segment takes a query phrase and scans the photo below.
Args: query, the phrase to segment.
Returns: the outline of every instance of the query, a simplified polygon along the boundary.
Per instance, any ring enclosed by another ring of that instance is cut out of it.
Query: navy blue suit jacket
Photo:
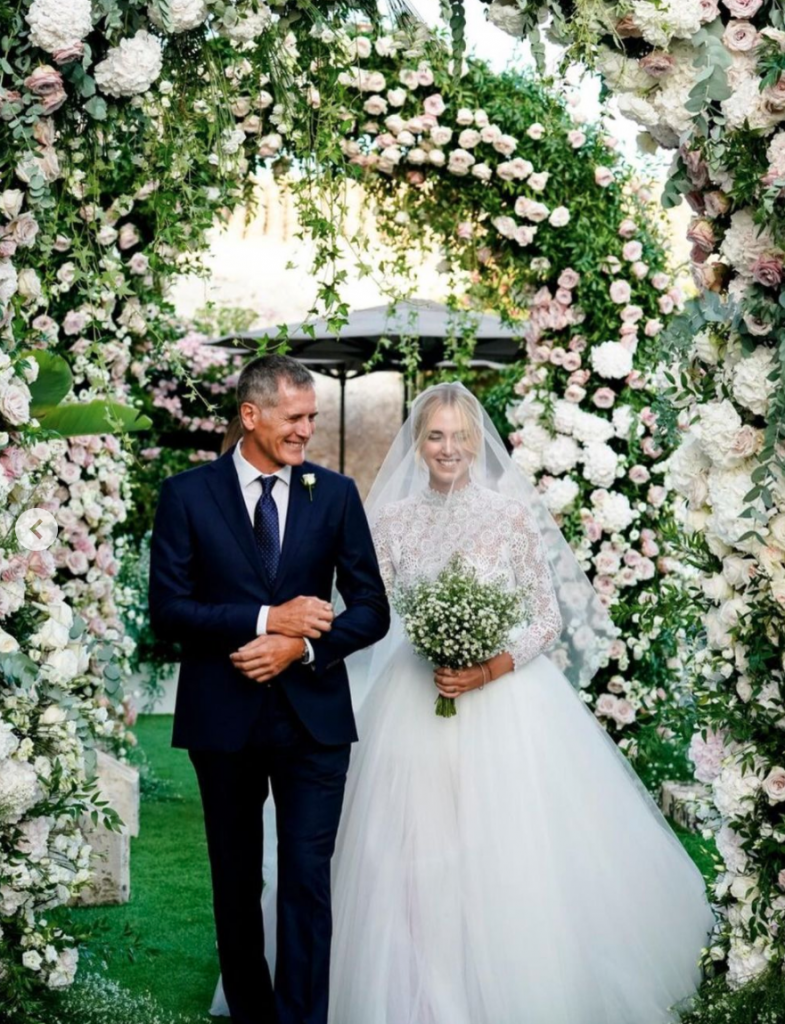
[[[173,744],[195,750],[235,751],[243,747],[260,713],[263,685],[245,678],[232,664],[228,655],[255,637],[260,605],[277,605],[302,595],[331,601],[334,580],[347,608],[335,619],[331,631],[312,641],[315,659],[311,666],[294,663],[271,683],[285,693],[300,721],[317,741],[332,746],[357,739],[344,658],[382,638],[389,628],[389,609],[368,524],[353,480],[308,462],[293,468],[285,532],[278,573],[272,586],[266,576],[230,451],[213,462],[167,479],[162,487],[152,536],[149,600],[152,628],[162,638],[180,643],[183,651],[175,715]],[[301,478],[311,472],[317,479],[311,497]]]

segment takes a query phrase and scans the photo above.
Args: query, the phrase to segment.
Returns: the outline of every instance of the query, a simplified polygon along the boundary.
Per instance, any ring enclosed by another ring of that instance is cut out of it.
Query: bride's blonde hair
[[[420,403],[413,424],[413,438],[416,457],[419,460],[433,417],[440,408],[447,407],[456,409],[466,436],[462,446],[473,458],[477,458],[483,447],[483,431],[478,402],[467,390],[457,387],[438,387]]]

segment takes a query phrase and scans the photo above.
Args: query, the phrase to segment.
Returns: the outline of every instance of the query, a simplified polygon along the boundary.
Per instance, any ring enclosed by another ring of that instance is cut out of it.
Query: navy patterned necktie
[[[280,540],[278,511],[277,506],[272,496],[272,489],[278,478],[274,476],[263,477],[259,476],[262,487],[262,493],[255,507],[254,520],[254,532],[256,540],[269,581],[273,583],[276,578],[280,556]]]

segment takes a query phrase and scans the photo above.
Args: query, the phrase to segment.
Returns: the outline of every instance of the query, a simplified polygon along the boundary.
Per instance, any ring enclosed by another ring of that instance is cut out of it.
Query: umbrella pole
[[[342,475],[345,471],[345,450],[346,444],[345,431],[346,427],[345,420],[345,405],[346,379],[346,372],[344,367],[339,371],[340,397],[340,420],[339,443],[339,470]]]

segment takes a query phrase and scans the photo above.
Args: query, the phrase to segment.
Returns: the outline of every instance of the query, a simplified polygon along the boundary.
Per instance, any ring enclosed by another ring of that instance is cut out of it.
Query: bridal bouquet
[[[399,587],[394,599],[395,609],[401,617],[407,637],[417,652],[436,666],[457,669],[465,668],[490,658],[504,650],[510,632],[524,620],[521,590],[504,589],[499,583],[481,583],[475,570],[456,555],[433,581],[422,580],[409,587]],[[455,699],[439,695],[436,701],[436,715],[450,718],[456,714]]]

